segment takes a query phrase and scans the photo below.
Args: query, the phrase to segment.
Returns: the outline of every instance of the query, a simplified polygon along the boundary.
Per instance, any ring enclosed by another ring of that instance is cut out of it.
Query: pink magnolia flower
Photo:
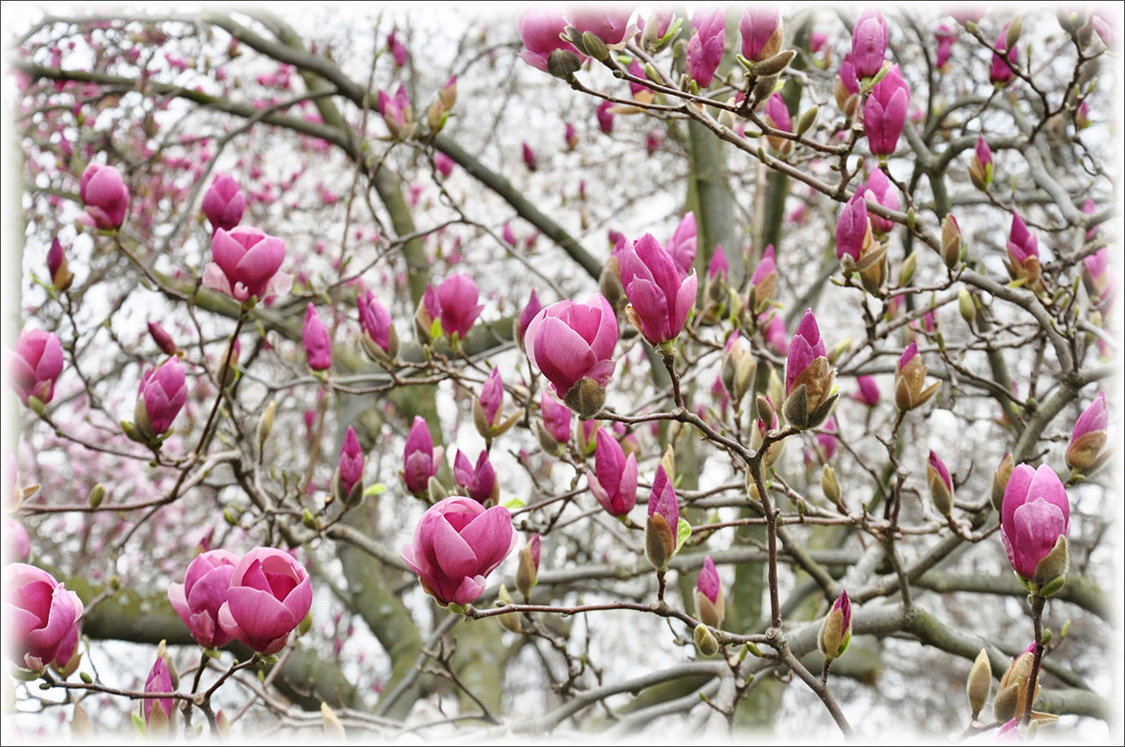
[[[698,244],[696,219],[693,211],[688,211],[680,221],[672,236],[667,243],[666,252],[672,256],[681,279],[691,274],[697,250]]]
[[[438,172],[443,177],[449,177],[452,172],[455,165],[454,160],[443,152],[437,151],[434,157],[434,165]]]
[[[842,655],[849,645],[851,636],[851,604],[847,594],[844,590],[834,603],[831,609],[825,618],[818,636],[818,647],[827,658],[834,659]]]
[[[993,53],[990,70],[990,82],[999,87],[1004,87],[1014,78],[1014,72],[1008,63],[1001,54]],[[1007,35],[1010,22],[1005,26],[995,41],[994,46],[998,52],[1008,51],[1007,44]],[[1018,46],[1010,50],[1007,58],[1013,63],[1018,62]]]
[[[1008,263],[1009,272],[1013,280],[1024,279],[1030,284],[1034,285],[1038,281],[1040,274],[1040,258],[1037,235],[1028,229],[1022,218],[1017,212],[1013,212],[1013,218],[1007,243]]]
[[[974,186],[983,191],[987,191],[993,179],[993,153],[982,136],[979,138],[970,162],[969,175]]]
[[[68,290],[74,278],[69,271],[65,249],[57,237],[53,241],[47,257],[47,267],[52,284],[56,290],[63,291]]]
[[[635,505],[637,496],[638,469],[635,454],[630,453],[627,458],[619,441],[603,429],[599,428],[596,436],[595,471],[587,473],[587,479],[592,493],[602,507],[613,516],[622,516],[628,514]]]
[[[262,300],[269,296],[288,291],[292,277],[278,271],[285,258],[285,244],[281,239],[269,236],[257,228],[239,226],[228,232],[220,227],[214,233],[211,246],[214,262],[207,264],[203,279],[204,286],[224,293],[240,301],[245,301],[252,297]]]
[[[743,10],[740,22],[741,50],[742,56],[753,63],[776,55],[780,50],[783,32],[783,27],[778,7],[774,5],[746,5]]]
[[[774,247],[770,244],[763,253],[751,277],[750,283],[755,310],[759,310],[765,302],[772,298],[776,290],[777,272],[776,257]],[[784,335],[784,326],[781,331]]]
[[[880,168],[872,169],[867,181],[864,192],[864,198],[892,210],[898,210],[900,205],[896,190],[891,182]],[[897,225],[892,221],[871,213],[867,216],[871,222],[872,228],[876,233],[887,234]]]
[[[1008,481],[1001,510],[1001,535],[1010,563],[1017,574],[1026,579],[1034,579],[1039,564],[1054,548],[1059,538],[1067,536],[1069,528],[1069,499],[1065,489],[1052,467],[1043,464],[1037,469],[1022,463],[1016,467]]]
[[[956,31],[946,24],[940,24],[935,31],[935,39],[937,43],[936,56],[936,66],[940,69],[944,69],[949,61],[951,54],[952,46],[957,37]]]
[[[154,370],[145,371],[140,384],[138,400],[135,410],[136,426],[149,438],[162,435],[167,431],[186,402],[187,394],[185,373],[179,358],[174,355]]]
[[[7,591],[3,616],[8,640],[16,662],[37,669],[53,661],[83,612],[83,605],[76,593],[69,591],[50,574],[36,567],[20,563],[13,563],[4,568],[4,587]]]
[[[147,327],[151,337],[161,351],[167,355],[173,355],[177,352],[178,347],[168,332],[162,326],[159,322],[150,321],[147,322]]]
[[[416,527],[412,543],[403,547],[401,555],[406,564],[419,576],[423,589],[443,606],[451,604],[466,605],[477,599],[485,589],[487,576],[500,565],[514,547],[517,540],[508,509],[501,506],[486,508],[471,498],[453,496],[439,502],[426,511]]]
[[[362,488],[362,483],[365,460],[364,455],[353,427],[349,424],[342,445],[338,464],[339,494],[346,503],[355,503],[360,499],[358,495],[351,495],[358,485]]]
[[[443,333],[448,336],[458,335],[462,340],[466,337],[473,324],[484,308],[483,304],[478,304],[479,290],[474,280],[467,274],[457,273],[444,280],[438,288],[436,294]]]
[[[537,170],[537,157],[535,153],[527,142],[522,143],[522,154],[525,165],[529,170],[533,172]]]
[[[30,553],[30,537],[20,521],[11,516],[5,515],[3,519],[4,533],[7,539],[7,558],[22,562],[26,560]]]
[[[1108,411],[1106,394],[1103,390],[1077,419],[1066,454],[1067,464],[1073,469],[1083,471],[1088,470],[1097,463],[1108,437]]]
[[[463,451],[458,450],[454,463],[454,481],[472,499],[483,505],[496,504],[499,493],[499,486],[494,469],[489,459],[487,451],[482,451],[478,457],[475,466],[470,462]]]
[[[225,173],[216,176],[203,198],[202,207],[204,213],[211,225],[213,230],[220,228],[229,231],[237,226],[241,220],[246,206],[246,201],[237,183],[231,175]]]
[[[308,302],[305,319],[303,327],[302,342],[310,369],[317,371],[329,370],[332,364],[332,347],[328,331],[321,320],[313,302]]]
[[[129,191],[123,180],[119,171],[114,167],[91,163],[84,172],[80,182],[80,197],[85,207],[85,211],[82,221],[99,229],[112,230],[120,228],[124,221],[130,200]]]
[[[536,290],[533,289],[527,303],[521,312],[516,330],[518,346],[523,350],[525,346],[525,339],[527,330],[532,321],[543,307],[538,298]]]
[[[874,377],[867,375],[861,375],[856,378],[858,389],[852,395],[853,399],[870,407],[876,406],[880,399],[880,393]]]
[[[856,76],[860,78],[873,78],[878,74],[882,67],[888,42],[888,26],[881,10],[876,7],[868,7],[860,15],[853,27],[851,56]]]
[[[841,211],[838,220],[836,230],[836,251],[838,258],[842,259],[845,255],[849,256],[858,264],[870,230],[869,218],[865,196],[863,192],[857,190]]]
[[[162,656],[157,656],[154,664],[147,678],[144,690],[145,693],[170,693],[175,691],[165,660]],[[150,723],[151,715],[154,709],[161,709],[165,718],[170,720],[175,701],[171,698],[145,698],[143,702],[144,721],[146,725]]]
[[[364,337],[365,348],[370,348],[374,344],[387,358],[394,358],[398,351],[398,341],[389,311],[377,300],[371,291],[357,293],[357,303],[359,314],[360,327]]]
[[[864,129],[868,139],[869,149],[873,155],[891,155],[897,147],[898,140],[905,126],[910,97],[910,92],[896,64],[874,88],[865,105],[864,112]]]
[[[64,361],[61,343],[53,333],[37,329],[24,329],[20,333],[9,363],[9,382],[25,406],[33,395],[43,403],[49,403],[53,397],[55,383],[62,371]]]
[[[619,257],[621,268],[621,281],[630,303],[626,313],[634,324],[651,344],[658,345],[675,339],[680,333],[695,302],[697,286],[695,271],[682,280],[672,257],[649,233],[633,244],[627,241]]]
[[[940,456],[930,449],[927,470],[927,480],[933,502],[935,506],[942,515],[947,517],[951,515],[953,503],[954,488],[950,473]]]
[[[776,92],[766,101],[764,112],[767,123],[775,129],[785,132],[793,132],[792,121],[788,107],[780,92]],[[766,136],[771,148],[782,153],[787,153],[793,141],[777,136]]]
[[[387,38],[387,49],[391,52],[394,63],[396,67],[401,68],[406,64],[408,56],[408,51],[406,47],[397,37],[397,29],[392,29]]]
[[[548,392],[544,391],[540,399],[540,412],[545,430],[557,444],[565,444],[569,442],[571,433],[571,424],[572,414],[570,409],[563,404],[556,401]]]
[[[222,647],[231,640],[231,636],[221,628],[218,622],[219,610],[226,601],[231,578],[240,558],[233,553],[221,549],[201,553],[189,564],[183,584],[171,583],[168,589],[168,598],[172,607],[188,627],[193,638],[203,647]]]
[[[276,653],[287,643],[289,634],[296,629],[308,613],[312,603],[312,591],[308,574],[304,567],[286,552],[274,548],[256,547],[244,556],[233,571],[226,601],[220,608],[217,619],[224,632],[245,644],[258,653],[266,655]]]
[[[622,44],[635,31],[635,27],[628,24],[633,12],[633,7],[626,5],[607,5],[603,6],[584,4],[571,7],[572,26],[580,32],[590,32],[611,47]]]
[[[603,100],[596,109],[596,117],[601,131],[606,134],[611,134],[613,130],[614,114],[610,110],[614,105],[613,101]]]
[[[708,269],[707,273],[708,279],[713,281],[719,276],[725,281],[729,279],[729,265],[721,245],[717,245],[708,264]]]
[[[381,89],[378,94],[378,106],[380,114],[392,138],[397,139],[407,139],[413,132],[414,126],[412,108],[404,85],[400,84],[395,94],[391,96]]]
[[[504,396],[504,384],[498,368],[495,366],[484,383],[477,401],[480,411],[479,416],[483,422],[479,424],[485,426],[485,432],[481,435],[486,437],[501,425]],[[479,417],[474,409],[474,418]]]
[[[557,394],[566,401],[567,395],[582,381],[588,379],[603,391],[614,371],[617,362],[612,358],[618,335],[616,316],[608,301],[599,293],[586,305],[567,300],[550,305],[541,310],[530,323],[525,334],[525,344],[528,357],[533,367],[541,372],[552,384]],[[581,413],[590,416],[596,413]]]
[[[767,345],[779,355],[788,355],[790,348],[786,326],[783,317],[779,314],[775,313],[768,320],[764,333],[764,338]]]
[[[429,479],[437,473],[441,459],[441,450],[435,450],[430,432],[424,419],[416,415],[405,443],[403,478],[408,489],[415,494],[425,493],[428,489]]]
[[[663,466],[659,464],[648,503],[648,518],[645,530],[646,557],[658,572],[666,570],[669,562],[676,552],[680,511],[676,494]]]
[[[715,564],[711,558],[707,555],[699,574],[695,594],[695,599],[697,615],[701,622],[712,627],[720,627],[724,616],[724,602],[720,579]]]
[[[567,146],[568,150],[573,150],[577,147],[579,140],[577,133],[572,123],[566,121],[564,131],[564,139]]]
[[[708,88],[722,59],[725,44],[726,16],[725,8],[720,6],[712,9],[697,9],[692,19],[693,34],[688,44],[686,54],[686,67],[688,75],[697,82],[700,88]]]
[[[821,338],[815,316],[809,308],[802,319],[790,343],[785,372],[786,396],[783,411],[790,425],[801,429],[814,427],[824,420],[835,397],[831,391],[835,372],[829,369],[825,344]]]
[[[1084,258],[1085,280],[1092,303],[1102,310],[1103,316],[1108,314],[1117,293],[1119,282],[1117,273],[1110,262],[1108,249],[1104,247],[1093,254]]]
[[[525,48],[520,57],[533,66],[543,71],[548,71],[548,62],[552,51],[561,50],[576,55],[581,63],[585,58],[569,43],[560,38],[568,24],[563,7],[549,5],[535,5],[527,8],[520,16],[518,23],[518,31]]]

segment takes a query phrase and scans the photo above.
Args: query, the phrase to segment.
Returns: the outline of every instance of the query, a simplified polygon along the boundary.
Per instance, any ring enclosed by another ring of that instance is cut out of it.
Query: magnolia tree
[[[1118,7],[955,12],[753,7],[538,7],[494,18],[420,8],[329,20],[316,9],[33,15],[13,27],[11,101],[21,155],[23,235],[8,236],[6,256],[23,255],[4,292],[19,313],[9,358],[6,536],[6,699],[23,738],[97,735],[133,727],[150,738],[258,737],[279,731],[386,739],[589,732],[667,736],[765,727],[782,736],[877,737],[890,728],[943,738],[1105,738],[1116,723],[1119,638],[1113,626],[1121,524],[1110,472],[1119,315],[1112,89],[1119,84]]]

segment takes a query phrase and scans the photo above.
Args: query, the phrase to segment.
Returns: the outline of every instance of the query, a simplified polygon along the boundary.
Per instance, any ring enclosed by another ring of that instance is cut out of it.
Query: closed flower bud
[[[256,429],[256,439],[260,453],[264,447],[264,444],[272,431],[276,413],[276,400],[271,400],[259,419]]]
[[[969,177],[973,185],[982,192],[988,191],[993,179],[993,154],[983,137],[979,137],[969,167]]]
[[[953,484],[948,470],[938,455],[930,450],[927,471],[927,481],[934,506],[941,515],[948,518],[952,515],[953,501]]]
[[[626,314],[634,325],[651,344],[658,345],[675,339],[683,329],[696,298],[697,280],[694,271],[682,279],[676,258],[679,253],[670,253],[647,233],[635,243],[626,241],[618,257],[621,267],[621,281],[629,302]]]
[[[412,108],[404,85],[401,84],[393,96],[382,90],[378,92],[378,108],[392,140],[407,140],[413,135],[415,128]]]
[[[363,485],[364,455],[353,427],[349,425],[345,436],[340,455],[337,476],[337,497],[348,506],[358,505],[363,492]]]
[[[1065,489],[1055,472],[1049,465],[1041,465],[1037,470],[1024,463],[1015,468],[1007,482],[1001,509],[1001,535],[1011,566],[1032,592],[1047,596],[1059,590],[1068,566],[1066,539],[1069,528],[1069,499]]]
[[[148,440],[152,441],[167,432],[175,418],[186,402],[187,396],[185,373],[178,357],[173,356],[153,371],[146,371],[142,378],[135,413],[135,425]]]
[[[942,223],[942,247],[941,252],[943,261],[949,269],[953,269],[961,260],[962,238],[957,219],[951,214],[947,214]]]
[[[721,626],[725,613],[724,598],[717,570],[712,560],[708,555],[705,559],[699,575],[695,593],[696,617],[705,625],[716,628]]]
[[[440,461],[440,450],[435,451],[430,433],[425,420],[419,416],[416,416],[406,442],[404,453],[404,466],[402,475],[408,490],[417,495],[424,494],[427,490],[430,477],[436,475]]]
[[[171,583],[168,590],[168,599],[173,609],[181,618],[197,642],[204,647],[224,647],[232,638],[220,626],[218,620],[219,609],[226,600],[232,574],[240,559],[237,555],[225,550],[211,550],[200,554],[189,564],[183,583]]]
[[[910,100],[910,91],[899,70],[898,65],[894,65],[878,84],[876,84],[864,107],[863,124],[870,151],[874,155],[889,155],[894,153],[900,136],[904,128]]]
[[[1015,464],[1011,453],[1006,453],[999,466],[994,474],[992,486],[991,499],[994,508],[999,512],[1002,510],[1005,491],[1010,478],[1015,468]]]
[[[532,589],[537,585],[540,556],[540,535],[536,533],[529,537],[527,543],[520,551],[516,578],[517,588],[525,599],[529,598]]]
[[[972,719],[975,721],[987,702],[991,693],[992,677],[990,660],[986,649],[982,648],[971,669],[966,682],[966,691],[972,714]]]
[[[896,405],[900,410],[907,411],[920,407],[929,400],[942,384],[939,380],[928,387],[925,386],[925,378],[928,368],[924,364],[918,351],[916,342],[912,341],[901,356],[897,368],[895,376],[895,399]]]
[[[646,556],[657,572],[664,572],[676,551],[679,520],[679,506],[675,492],[663,466],[658,466],[648,506],[648,518],[645,529]]]
[[[994,42],[994,46],[998,53],[993,53],[990,70],[990,80],[997,88],[1004,88],[1011,80],[1016,75],[1001,53],[1008,52],[1007,59],[1012,63],[1016,63],[1018,59],[1018,47],[1008,45],[1008,39],[1012,24],[1008,23]],[[1019,33],[1019,27],[1017,23],[1017,40]]]
[[[818,637],[818,647],[822,654],[830,661],[841,656],[846,650],[851,640],[851,604],[845,590],[835,602],[823,622]]]
[[[487,440],[491,439],[501,424],[504,398],[504,385],[498,369],[495,366],[482,387],[479,397],[474,398],[473,407],[474,424],[479,434]]]
[[[535,289],[533,289],[527,303],[521,312],[516,329],[517,342],[521,350],[525,350],[525,336],[528,328],[531,322],[543,307],[539,300]]]
[[[557,401],[547,392],[543,392],[540,399],[540,412],[542,419],[542,425],[540,439],[541,443],[544,435],[549,437],[554,444],[554,448],[548,448],[544,445],[546,451],[553,454],[560,445],[564,446],[570,441],[572,413],[570,409]]]
[[[635,454],[625,455],[623,447],[613,436],[603,429],[598,429],[596,437],[595,471],[587,473],[587,479],[592,493],[602,507],[613,516],[622,516],[628,514],[635,505],[637,496],[638,469]]]
[[[1019,656],[1013,660],[1000,681],[994,701],[994,717],[997,722],[1006,722],[1012,719],[1021,720],[1024,712],[1033,705],[1027,703],[1028,682],[1033,670],[1034,643]],[[1037,681],[1034,695],[1037,697],[1041,684]]]
[[[971,292],[966,287],[961,287],[958,293],[958,307],[962,318],[966,321],[970,328],[973,328],[976,317],[976,306]]]
[[[303,328],[302,341],[306,354],[308,365],[313,371],[321,371],[329,369],[332,364],[332,347],[328,332],[320,318],[312,302],[308,302],[305,320]]]
[[[718,641],[706,625],[700,623],[694,630],[694,638],[697,648],[703,656],[712,656],[719,652],[720,648]]]
[[[87,166],[80,180],[80,197],[85,207],[85,211],[80,221],[101,230],[115,230],[120,228],[124,221],[130,201],[130,193],[119,172],[115,167],[92,163]]]
[[[454,461],[454,481],[464,494],[486,506],[494,505],[498,502],[499,492],[499,486],[494,469],[488,457],[487,451],[481,451],[475,466],[470,462],[464,452],[459,450]]]
[[[1014,213],[1007,245],[1007,251],[1008,257],[1006,263],[1010,275],[1014,281],[1023,281],[1028,287],[1036,287],[1040,277],[1040,254],[1038,248],[1038,239],[1036,234],[1028,229],[1019,213]]]
[[[834,385],[835,370],[829,368],[825,347],[813,312],[810,308],[805,314],[791,342],[786,365],[786,398],[782,409],[787,421],[792,427],[803,430],[817,426],[827,417],[837,397]]]
[[[518,614],[510,612],[498,615],[500,623],[503,627],[511,632],[518,634],[522,633],[522,628]],[[501,584],[497,594],[498,605],[505,607],[512,605],[513,601],[509,592],[505,584]]]
[[[147,698],[142,701],[145,724],[153,734],[167,734],[173,710],[174,699],[170,698]],[[165,661],[163,657],[158,656],[149,674],[144,689],[144,693],[169,693],[175,690]]]
[[[829,501],[838,506],[842,506],[841,495],[839,486],[835,472],[831,465],[826,464],[822,470],[821,484],[822,490],[825,496]]]
[[[872,78],[878,74],[882,68],[888,41],[888,26],[881,10],[876,7],[868,7],[860,14],[853,27],[851,56],[856,76],[860,78]]]
[[[57,237],[53,239],[51,248],[48,253],[47,265],[52,284],[56,290],[61,292],[69,289],[73,280],[73,275],[69,272],[65,249]]]
[[[392,365],[397,355],[399,344],[398,338],[389,312],[375,297],[371,291],[360,291],[357,295],[357,304],[362,335],[361,341],[365,351],[374,360],[385,366]]]
[[[167,355],[173,355],[177,352],[178,347],[170,335],[164,329],[159,322],[148,321],[147,326],[151,337],[161,351]]]
[[[1093,402],[1077,419],[1066,454],[1066,463],[1073,470],[1088,474],[1091,468],[1097,465],[1107,439],[1108,413],[1105,391],[1102,391]]]
[[[246,205],[246,201],[236,181],[228,174],[218,174],[203,197],[202,208],[204,213],[211,225],[213,232],[220,228],[229,231],[236,227],[241,221]]]
[[[774,56],[780,51],[783,35],[783,25],[778,7],[769,5],[748,5],[743,8],[740,22],[741,52],[743,57],[750,62],[757,62]]]

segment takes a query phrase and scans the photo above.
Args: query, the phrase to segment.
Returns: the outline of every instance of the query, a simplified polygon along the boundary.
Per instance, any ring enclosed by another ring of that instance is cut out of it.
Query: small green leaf
[[[509,500],[503,503],[502,505],[510,510],[513,510],[525,507],[526,505],[525,501],[517,497],[514,497]]]
[[[139,737],[144,740],[147,740],[148,734],[147,728],[143,719],[138,713],[133,713],[132,716],[133,724]]]
[[[680,550],[692,533],[692,527],[688,521],[681,517],[678,524],[677,531],[677,536],[676,553]]]
[[[363,494],[365,497],[372,496],[377,496],[385,493],[387,489],[385,485],[381,483],[376,483],[366,488]]]

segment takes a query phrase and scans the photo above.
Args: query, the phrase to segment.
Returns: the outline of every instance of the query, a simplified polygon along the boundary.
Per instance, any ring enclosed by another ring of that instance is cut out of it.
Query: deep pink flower
[[[881,10],[876,7],[868,7],[861,13],[853,27],[851,56],[856,76],[860,78],[873,78],[878,74],[882,67],[888,42],[888,26]]]
[[[713,603],[717,602],[721,589],[720,581],[717,570],[714,563],[711,558],[707,556],[701,569],[697,582],[697,590],[705,596]]]
[[[378,93],[378,108],[392,138],[399,139],[408,138],[414,130],[412,108],[404,85],[400,84],[395,94],[391,96],[381,89]]]
[[[548,392],[544,391],[541,396],[540,403],[540,412],[545,430],[553,438],[556,443],[564,445],[570,441],[572,412],[566,405],[555,400]]]
[[[990,72],[990,80],[995,86],[1004,87],[1014,78],[1014,71],[1000,54],[994,53],[992,57]],[[998,52],[1007,51],[1007,35],[1010,22],[1004,26],[995,42],[994,46]],[[1018,46],[1009,51],[1008,58],[1012,63],[1018,62]]]
[[[144,690],[145,693],[170,693],[175,691],[165,660],[162,656],[158,656],[147,678]],[[152,711],[157,708],[162,710],[166,719],[170,719],[175,701],[171,698],[147,698],[142,701],[143,705],[144,721],[147,726],[150,722]]]
[[[177,352],[178,347],[168,332],[162,326],[159,322],[150,321],[147,322],[147,327],[150,335],[161,351],[167,355],[173,355]]]
[[[649,233],[634,243],[626,242],[623,252],[619,256],[622,283],[632,311],[630,318],[651,344],[658,345],[676,338],[680,333],[695,302],[697,281],[694,271],[682,280],[672,257]]]
[[[658,572],[663,572],[676,551],[680,511],[676,494],[663,466],[659,464],[648,503],[648,517],[645,532],[646,557]]]
[[[865,244],[869,229],[869,216],[864,192],[857,190],[841,211],[838,220],[836,230],[836,251],[838,258],[842,259],[845,255],[849,256],[858,264]]]
[[[362,483],[365,459],[353,426],[349,425],[342,446],[338,466],[338,475],[340,483],[340,494],[343,500],[349,500],[354,488]]]
[[[397,353],[397,337],[394,333],[392,321],[389,311],[377,300],[371,291],[357,293],[357,303],[361,330],[365,337],[390,357],[394,357]]]
[[[826,616],[821,628],[818,638],[818,647],[827,658],[834,659],[842,655],[846,650],[850,642],[851,634],[851,605],[846,590],[841,593]]]
[[[873,155],[891,155],[897,147],[898,140],[904,128],[910,99],[910,91],[902,77],[898,66],[894,65],[884,77],[874,88],[865,105],[864,112],[864,129],[868,139],[869,149]]]
[[[698,245],[697,230],[697,222],[693,211],[688,211],[680,221],[672,236],[667,243],[666,250],[672,257],[681,278],[686,277],[692,271]]]
[[[742,56],[753,63],[776,55],[780,49],[783,27],[778,7],[774,5],[746,5],[743,10],[740,22],[741,50]]]
[[[313,303],[309,302],[307,306],[305,319],[303,327],[302,341],[310,369],[317,371],[329,370],[332,364],[332,347],[328,331],[321,320]]]
[[[32,395],[44,403],[50,402],[53,397],[55,383],[61,373],[64,362],[62,347],[57,337],[52,333],[37,329],[24,329],[20,333],[9,363],[9,382],[25,406]]]
[[[518,23],[518,31],[525,48],[520,57],[533,66],[543,71],[548,71],[548,62],[551,52],[557,50],[564,50],[578,56],[579,60],[585,60],[570,43],[563,40],[561,36],[568,24],[565,15],[565,10],[559,6],[545,5],[536,5],[528,8],[521,14]]]
[[[218,621],[224,632],[245,644],[258,653],[266,655],[276,653],[287,643],[289,634],[296,629],[308,613],[312,603],[312,591],[308,574],[304,567],[286,552],[274,548],[256,547],[248,552],[240,561],[233,572],[227,596],[218,613]]]
[[[169,584],[168,595],[170,604],[188,627],[194,639],[203,647],[222,647],[232,639],[218,624],[219,610],[226,601],[231,577],[241,558],[227,550],[213,550],[199,554],[188,566],[183,584],[175,583]]]
[[[612,101],[607,100],[603,100],[596,109],[596,117],[601,131],[607,135],[612,133],[615,114],[609,110],[615,105]]]
[[[237,183],[231,175],[225,173],[217,175],[203,197],[202,208],[204,213],[211,225],[213,231],[219,228],[229,231],[237,226],[241,220],[246,206],[246,201]]]
[[[1106,399],[1106,394],[1103,390],[1077,419],[1066,454],[1067,464],[1073,469],[1084,471],[1094,466],[1098,461],[1108,436],[1108,409]]]
[[[30,538],[26,530],[18,519],[11,516],[3,515],[4,535],[7,539],[7,558],[21,562],[26,560],[30,553]]]
[[[582,380],[588,378],[604,389],[616,366],[613,354],[618,335],[616,316],[608,301],[599,293],[588,304],[581,304],[568,300],[549,305],[540,311],[530,323],[525,334],[525,345],[530,362],[552,383],[557,394],[564,399],[569,391]]]
[[[790,343],[785,372],[786,400],[783,409],[789,424],[800,429],[814,427],[825,419],[834,396],[831,391],[834,373],[828,366],[825,345],[820,335],[814,312],[809,308],[803,317]]]
[[[475,500],[455,495],[439,502],[426,511],[415,529],[413,541],[402,549],[402,558],[419,577],[424,590],[431,595],[443,606],[450,604],[466,605],[477,599],[485,589],[487,576],[501,564],[517,542],[509,510],[501,505],[486,509]]]
[[[150,438],[164,434],[170,427],[175,418],[186,402],[187,394],[185,373],[179,358],[173,355],[154,370],[144,371],[140,385],[136,413],[137,426]]]
[[[969,168],[970,179],[977,188],[983,191],[987,191],[993,179],[993,154],[982,135],[978,140]]]
[[[47,257],[47,267],[52,284],[56,290],[63,291],[67,290],[73,281],[73,277],[68,268],[66,253],[59,239],[55,236]]]
[[[725,8],[720,6],[712,9],[696,9],[692,19],[693,34],[687,46],[686,57],[686,67],[688,75],[703,89],[709,86],[722,59],[725,42],[726,20]]]
[[[950,58],[952,46],[957,37],[956,31],[946,24],[940,24],[935,31],[935,39],[937,43],[936,56],[936,66],[940,69],[944,69]]]
[[[635,455],[631,453],[626,457],[623,449],[617,439],[600,427],[596,434],[595,471],[587,473],[587,479],[592,493],[602,507],[613,516],[622,516],[629,513],[635,505],[637,496],[638,469]]]
[[[391,52],[394,63],[396,67],[401,68],[406,64],[408,56],[408,51],[404,44],[397,38],[397,29],[392,29],[387,38],[387,49]]]
[[[788,106],[780,92],[776,92],[765,102],[764,113],[768,124],[775,129],[786,132],[793,132],[792,122]],[[787,153],[792,144],[790,140],[776,136],[766,136],[771,148],[782,153]]]
[[[495,471],[489,459],[487,451],[482,451],[478,457],[475,466],[470,462],[463,451],[458,450],[454,463],[454,482],[463,489],[469,497],[483,505],[496,502],[499,489]]]
[[[1085,279],[1092,303],[1102,311],[1103,317],[1108,315],[1117,294],[1119,283],[1119,277],[1109,260],[1108,248],[1104,247],[1093,254],[1083,259],[1085,270]]]
[[[950,473],[938,454],[930,449],[927,470],[927,481],[934,505],[942,515],[949,517],[952,511],[954,488]]]
[[[1009,272],[1013,280],[1024,279],[1031,285],[1035,285],[1040,276],[1040,258],[1037,235],[1028,229],[1018,212],[1013,212],[1013,218],[1007,243],[1008,263]]]
[[[899,200],[894,186],[881,169],[876,168],[869,174],[864,193],[864,198],[892,210],[898,210],[900,206]],[[868,217],[871,222],[872,228],[876,233],[885,234],[890,232],[895,226],[895,222],[869,212]]]
[[[522,145],[522,154],[525,165],[529,170],[533,172],[537,170],[537,159],[536,155],[528,143],[524,142]]]
[[[483,309],[483,304],[478,304],[479,290],[474,280],[467,274],[459,273],[451,276],[441,283],[436,292],[436,296],[443,333],[451,337],[455,334],[464,339]]]
[[[440,465],[440,451],[434,448],[433,441],[425,420],[419,416],[415,416],[412,427],[405,442],[403,478],[408,489],[415,494],[425,493],[428,489],[429,479],[436,474]]]
[[[525,346],[525,339],[527,330],[532,321],[543,307],[539,300],[535,289],[533,289],[527,303],[521,312],[517,326],[517,342],[522,350]]]
[[[123,180],[119,171],[114,167],[91,163],[84,172],[80,182],[80,197],[85,207],[85,212],[82,221],[99,229],[106,230],[118,229],[123,224],[130,200],[129,191]]]
[[[443,177],[449,177],[452,172],[455,165],[454,160],[443,152],[437,151],[434,157],[434,165],[438,172]]]
[[[1016,467],[1008,481],[1005,491],[1001,513],[1001,534],[1012,568],[1024,579],[1033,579],[1038,565],[1054,548],[1059,537],[1068,535],[1069,526],[1069,500],[1065,488],[1050,465],[1042,465],[1037,469],[1022,463]]]
[[[856,381],[858,388],[852,395],[853,399],[870,407],[876,406],[880,399],[880,393],[874,377],[867,375],[857,376]]]
[[[204,286],[220,291],[240,301],[245,301],[252,297],[262,300],[269,296],[286,292],[293,278],[279,270],[285,258],[285,244],[281,239],[269,236],[257,228],[239,226],[229,232],[220,228],[214,232],[211,245],[214,262],[207,264],[203,279]]]
[[[702,623],[716,628],[721,626],[725,611],[725,605],[719,576],[713,560],[707,555],[698,576],[695,597],[697,616]]]
[[[770,244],[763,253],[751,277],[750,284],[759,308],[764,301],[772,298],[776,289],[777,275],[776,257],[774,247]]]
[[[764,338],[767,345],[779,355],[788,355],[790,348],[786,326],[783,318],[780,313],[774,313],[769,319],[764,332]],[[763,315],[771,313],[767,311]]]
[[[7,591],[3,617],[8,640],[18,665],[26,664],[36,669],[53,661],[83,612],[83,605],[76,593],[69,591],[50,574],[36,567],[20,563],[13,563],[4,568],[4,587]],[[39,661],[25,661],[25,655]]]
[[[571,25],[580,32],[590,32],[611,47],[622,44],[636,28],[628,23],[634,9],[627,5],[607,5],[603,6],[584,4],[571,7],[570,12],[572,19]]]

